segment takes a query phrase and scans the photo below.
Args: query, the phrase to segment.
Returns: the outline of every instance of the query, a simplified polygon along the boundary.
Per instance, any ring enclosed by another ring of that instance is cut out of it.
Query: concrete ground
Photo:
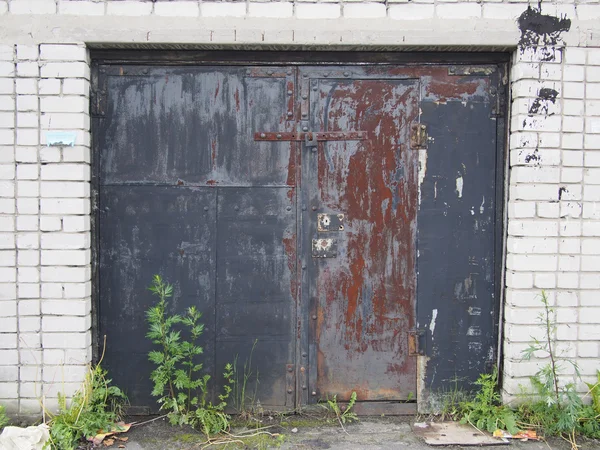
[[[203,436],[198,432],[190,428],[171,427],[163,419],[133,427],[126,435],[127,441],[116,441],[110,448],[116,448],[120,445],[129,450],[187,450],[207,448],[216,449],[262,449],[279,448],[283,450],[294,449],[331,449],[348,450],[403,449],[420,450],[436,448],[428,445],[413,433],[411,427],[412,418],[402,417],[364,417],[357,423],[346,425],[346,432],[338,425],[299,416],[282,418],[263,418],[257,427],[270,427],[265,430],[276,435],[272,437],[266,434],[245,439],[239,444],[218,444],[207,447]],[[500,450],[504,447],[521,450],[571,450],[571,445],[562,439],[552,439],[545,442],[513,442],[509,445],[488,447]],[[583,450],[600,449],[600,441],[581,440],[579,449]],[[248,428],[238,427],[231,432],[241,434]],[[451,449],[470,448],[458,446],[444,447]]]

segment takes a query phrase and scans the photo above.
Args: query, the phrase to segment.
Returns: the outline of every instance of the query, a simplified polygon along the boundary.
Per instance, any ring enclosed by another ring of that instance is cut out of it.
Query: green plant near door
[[[203,365],[197,359],[204,352],[198,341],[204,330],[204,326],[200,321],[202,314],[194,307],[189,307],[183,315],[167,315],[167,301],[173,294],[173,286],[167,283],[158,275],[154,275],[149,290],[158,297],[158,302],[145,313],[149,327],[147,336],[158,348],[149,353],[149,360],[156,365],[150,376],[154,386],[151,394],[157,397],[161,410],[166,411],[171,424],[188,424],[199,427],[207,436],[226,430],[229,426],[229,416],[224,412],[231,389],[233,370],[231,364],[226,365],[224,375],[226,382],[223,393],[219,397],[220,402],[215,405],[207,398],[210,375],[202,373]]]

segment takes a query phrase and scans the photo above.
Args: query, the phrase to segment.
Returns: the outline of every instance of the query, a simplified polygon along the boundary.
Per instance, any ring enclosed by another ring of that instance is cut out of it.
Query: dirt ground
[[[283,450],[294,449],[336,449],[343,450],[400,449],[421,450],[435,448],[428,445],[413,433],[411,426],[414,421],[414,417],[362,417],[359,422],[345,425],[345,431],[333,420],[328,423],[322,418],[301,415],[273,417],[266,416],[232,427],[230,443],[217,442],[209,446],[202,434],[188,427],[172,427],[163,418],[132,427],[130,431],[123,435],[128,441],[117,441],[109,447],[101,446],[107,449],[124,448],[130,450],[188,450],[208,448],[213,449],[264,449],[279,448]],[[517,441],[503,447],[521,450],[571,450],[570,444],[560,439],[551,439],[543,442],[532,441],[524,442]],[[600,449],[600,441],[582,440],[578,443],[581,450]],[[471,448],[459,446],[450,446],[444,448],[452,449]],[[244,439],[238,439],[232,436],[244,436]],[[501,449],[501,445],[490,447]],[[140,421],[140,417],[132,419]]]

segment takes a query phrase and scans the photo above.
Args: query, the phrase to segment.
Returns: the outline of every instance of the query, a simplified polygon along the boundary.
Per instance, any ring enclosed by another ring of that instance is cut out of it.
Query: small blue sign
[[[71,132],[47,131],[46,136],[47,146],[69,146],[73,147],[75,144],[76,136],[76,132]]]

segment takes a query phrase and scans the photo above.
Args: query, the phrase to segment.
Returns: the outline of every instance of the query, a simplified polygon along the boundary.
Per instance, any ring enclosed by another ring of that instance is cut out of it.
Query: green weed
[[[330,399],[326,398],[325,402],[319,404],[337,420],[343,430],[346,431],[344,425],[348,422],[358,421],[358,416],[352,410],[357,400],[357,394],[353,391],[350,398],[348,403],[343,411],[340,407],[337,402],[337,395],[335,395]]]
[[[100,430],[107,431],[119,429],[117,423],[122,417],[123,407],[127,400],[126,396],[118,387],[110,385],[111,380],[107,378],[107,372],[99,364],[89,368],[80,391],[76,392],[69,405],[65,396],[59,393],[59,410],[57,414],[45,413],[49,417],[48,424],[50,428],[50,438],[49,447],[56,450],[68,450],[75,449],[80,439],[95,436]]]
[[[159,275],[155,275],[149,290],[160,299],[146,313],[149,329],[147,336],[159,349],[149,352],[149,360],[156,365],[150,376],[154,384],[152,395],[157,397],[160,409],[167,412],[167,417],[172,425],[180,425],[187,424],[198,427],[208,436],[219,433],[229,428],[229,417],[224,411],[233,385],[233,369],[230,363],[226,365],[224,375],[226,382],[223,393],[219,397],[220,402],[215,405],[207,397],[209,392],[208,385],[210,375],[201,373],[203,365],[197,361],[203,350],[198,341],[204,330],[204,326],[200,321],[202,314],[194,307],[189,307],[183,316],[166,314],[167,300],[173,295],[173,286],[164,282]],[[183,331],[188,338],[182,336]]]
[[[259,381],[259,372],[257,368],[255,374],[252,365],[252,359],[255,348],[259,339],[255,339],[248,358],[243,364],[243,368],[241,374],[238,368],[238,356],[234,357],[233,368],[233,394],[232,392],[233,408],[244,418],[248,418],[255,409],[256,405],[256,397]],[[254,379],[254,388],[250,395],[247,392],[251,379]]]
[[[7,415],[4,406],[0,405],[0,430],[1,430],[10,423],[10,420]]]
[[[460,422],[464,424],[468,423],[479,429],[493,432],[497,429],[501,429],[506,430],[513,434],[518,432],[517,422],[517,418],[514,412],[507,406],[501,404],[501,399],[497,389],[498,379],[498,372],[496,367],[491,374],[481,374],[475,384],[480,387],[472,400],[461,402],[459,406],[459,414],[461,418]]]

